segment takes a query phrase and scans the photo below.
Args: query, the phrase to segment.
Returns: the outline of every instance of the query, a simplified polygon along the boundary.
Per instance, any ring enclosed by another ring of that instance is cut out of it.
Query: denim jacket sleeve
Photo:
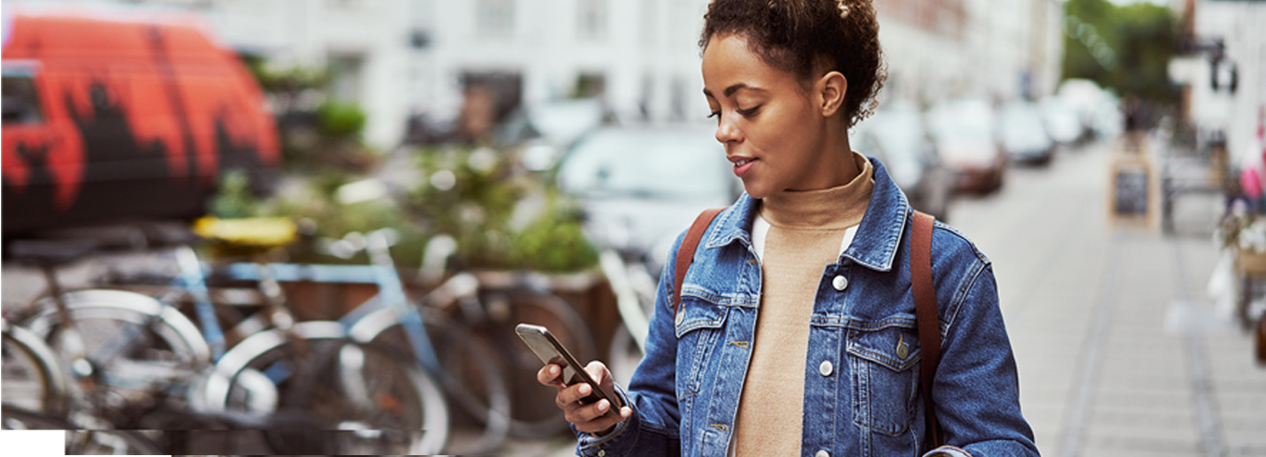
[[[945,445],[926,453],[925,457],[1010,456],[1038,456],[1032,430],[1021,414],[1016,365],[1002,317],[992,265],[985,259],[976,259],[975,264],[957,284],[938,285],[938,301],[951,305],[940,310],[943,338],[941,359],[933,383],[933,398]],[[953,300],[945,300],[947,288],[952,294]]]
[[[646,355],[630,380],[629,393],[616,385],[621,400],[632,408],[632,415],[617,425],[611,433],[600,437],[573,430],[578,437],[577,454],[587,457],[658,456],[679,456],[681,448],[679,431],[680,421],[676,392],[677,339],[673,319],[672,291],[675,266],[670,262],[663,268],[646,343]],[[674,259],[684,236],[684,231],[671,249],[669,259]]]

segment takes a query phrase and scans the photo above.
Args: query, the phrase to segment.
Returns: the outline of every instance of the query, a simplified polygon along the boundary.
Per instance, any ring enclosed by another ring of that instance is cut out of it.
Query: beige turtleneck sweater
[[[862,172],[848,184],[830,189],[798,192],[784,191],[762,199],[753,239],[757,253],[761,257],[764,279],[751,358],[739,405],[732,451],[738,456],[780,456],[799,455],[802,436],[804,377],[810,322],[815,296],[826,265],[834,263],[847,244],[844,239],[848,228],[858,226],[865,213],[873,188],[873,167],[863,155],[853,152],[853,158]],[[763,232],[765,222],[769,227],[763,238],[763,250],[758,230]]]

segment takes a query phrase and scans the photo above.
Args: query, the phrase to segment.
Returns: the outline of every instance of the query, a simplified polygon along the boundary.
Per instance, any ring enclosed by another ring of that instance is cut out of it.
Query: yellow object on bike
[[[193,232],[202,238],[248,247],[258,247],[262,248],[284,246],[294,241],[297,237],[297,227],[291,219],[284,217],[271,217],[222,219],[211,217],[203,217],[194,222]]]

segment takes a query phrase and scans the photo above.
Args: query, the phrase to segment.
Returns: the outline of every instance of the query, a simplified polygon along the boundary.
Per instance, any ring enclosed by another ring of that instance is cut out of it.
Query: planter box
[[[1237,271],[1243,274],[1257,276],[1266,276],[1266,252],[1253,251],[1240,249],[1236,253],[1236,267]]]

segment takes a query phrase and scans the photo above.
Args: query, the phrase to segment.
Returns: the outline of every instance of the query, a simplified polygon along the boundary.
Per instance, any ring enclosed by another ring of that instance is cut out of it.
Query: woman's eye
[[[715,112],[711,112],[707,117],[708,118],[715,118],[719,117],[720,113],[719,111],[713,111]]]
[[[738,109],[735,111],[744,116],[750,116],[758,112],[763,105],[758,105],[748,109]]]

